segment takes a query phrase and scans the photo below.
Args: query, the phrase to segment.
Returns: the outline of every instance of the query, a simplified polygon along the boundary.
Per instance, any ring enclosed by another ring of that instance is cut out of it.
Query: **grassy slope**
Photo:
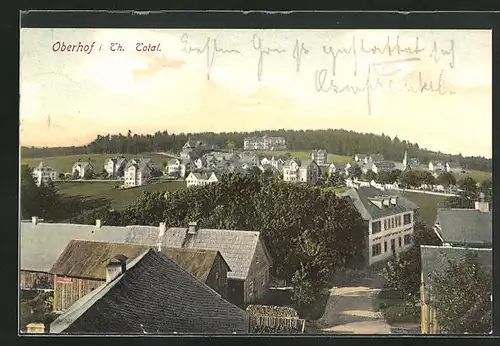
[[[444,207],[444,202],[447,197],[434,195],[411,192],[401,192],[405,196],[420,207],[419,211],[420,219],[425,222],[431,227],[435,222],[437,214],[437,208],[441,208]]]
[[[150,191],[148,192],[159,191],[163,192],[170,190],[185,189],[187,184],[183,181],[168,181],[155,184],[147,185],[140,187],[128,189],[120,189],[113,187],[119,183],[115,182],[96,182],[92,183],[84,182],[58,182],[56,186],[59,192],[67,196],[85,196],[109,199],[115,209],[121,209],[129,204],[133,203],[142,195],[143,191]]]
[[[89,157],[95,161],[97,167],[96,170],[99,174],[104,167],[105,160],[112,157],[120,155],[120,154],[88,154],[84,155],[74,155],[53,157],[35,158],[21,158],[21,164],[27,164],[32,167],[36,167],[41,161],[61,172],[71,172],[72,166],[78,159],[85,161],[89,159]],[[130,158],[139,157],[152,159],[156,167],[162,167],[162,162],[169,160],[168,156],[157,154],[145,153],[136,155],[123,154],[123,156]]]
[[[490,172],[476,171],[472,171],[472,170],[465,173],[461,173],[456,175],[457,180],[459,180],[464,177],[469,176],[470,176],[475,180],[480,183],[488,179],[492,180],[492,173]]]

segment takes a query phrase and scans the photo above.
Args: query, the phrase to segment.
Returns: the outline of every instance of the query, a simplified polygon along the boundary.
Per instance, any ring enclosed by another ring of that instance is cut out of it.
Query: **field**
[[[406,191],[400,193],[409,199],[420,207],[419,211],[420,219],[425,222],[431,227],[435,222],[437,214],[437,208],[443,208],[446,197],[442,196],[427,194],[411,192]]]
[[[296,158],[301,160],[305,160],[310,159],[310,151],[261,151],[256,153],[265,156],[283,156],[287,154],[287,153]],[[328,154],[328,163],[344,164],[352,161],[352,157],[348,156],[344,156],[332,154]]]
[[[159,191],[163,192],[181,189],[185,189],[187,184],[183,181],[168,181],[164,182],[127,189],[114,188],[120,183],[116,182],[60,182],[56,183],[56,187],[59,192],[66,196],[84,196],[94,198],[103,198],[111,202],[112,206],[118,210],[122,209],[128,205],[133,203],[142,195],[143,191],[153,192],[154,191]]]
[[[470,170],[472,171],[467,171],[467,173],[462,173],[456,174],[457,181],[464,177],[469,176],[473,178],[476,181],[480,183],[488,179],[492,180],[492,173],[490,172],[478,171],[474,171]]]
[[[71,172],[73,164],[79,159],[86,161],[90,159],[95,161],[96,169],[96,173],[100,173],[104,167],[104,163],[106,159],[116,156],[121,155],[121,154],[87,154],[85,155],[74,155],[53,157],[33,158],[21,158],[21,164],[27,164],[32,167],[36,167],[41,162],[56,169],[59,172]],[[145,153],[143,154],[134,155],[126,154],[122,154],[124,156],[128,158],[137,158],[139,157],[152,159],[156,167],[162,167],[162,162],[168,161],[169,157],[165,155],[149,153]]]

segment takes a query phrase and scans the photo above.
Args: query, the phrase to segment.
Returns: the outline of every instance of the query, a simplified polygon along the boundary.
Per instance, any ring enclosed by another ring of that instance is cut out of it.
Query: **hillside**
[[[357,153],[382,153],[386,159],[400,161],[407,150],[409,156],[418,158],[421,162],[426,163],[430,160],[458,160],[466,170],[486,171],[491,172],[492,168],[492,160],[481,157],[466,157],[436,152],[420,148],[418,144],[384,135],[361,133],[339,129],[327,129],[325,130],[272,130],[266,131],[217,133],[209,132],[201,133],[171,134],[166,131],[145,135],[133,134],[129,131],[126,135],[116,134],[98,135],[96,139],[84,147],[52,148],[23,148],[21,153],[23,158],[28,158],[65,155],[82,155],[82,153],[109,154],[123,153],[136,155],[145,152],[178,152],[187,140],[203,140],[221,148],[234,147],[238,149],[243,148],[244,138],[250,136],[260,136],[264,135],[285,137],[289,151],[308,151],[314,149],[325,149],[330,153],[338,155],[351,157]]]

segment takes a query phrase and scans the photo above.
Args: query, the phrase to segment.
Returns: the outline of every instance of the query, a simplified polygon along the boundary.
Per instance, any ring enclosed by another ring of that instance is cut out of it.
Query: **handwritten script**
[[[285,40],[276,45],[276,40],[266,39],[255,33],[248,42],[238,42],[236,50],[234,42],[219,42],[215,37],[209,37],[200,45],[191,44],[188,35],[184,34],[180,38],[183,47],[182,53],[204,55],[207,72],[207,78],[210,79],[212,68],[218,56],[238,55],[245,58],[245,64],[254,64],[256,78],[260,83],[263,79],[265,72],[272,73],[267,59],[277,59],[284,62],[291,58],[296,73],[301,73],[307,60],[314,70],[308,79],[316,92],[320,93],[364,95],[368,113],[372,114],[372,98],[374,92],[423,94],[428,93],[439,95],[451,95],[455,93],[447,83],[446,73],[456,68],[455,49],[455,40],[429,41],[424,42],[417,36],[403,41],[399,36],[387,36],[376,42],[354,36],[345,45],[334,45],[327,43],[321,45],[311,46],[297,38]],[[426,63],[427,68],[419,68],[418,62]]]

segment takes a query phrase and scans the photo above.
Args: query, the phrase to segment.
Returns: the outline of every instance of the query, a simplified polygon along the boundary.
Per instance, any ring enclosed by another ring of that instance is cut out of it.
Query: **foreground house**
[[[45,163],[41,162],[40,163],[37,167],[33,169],[33,175],[36,185],[40,187],[42,184],[46,184],[50,181],[54,181],[58,180],[58,175],[57,171],[53,168],[44,164]]]
[[[51,324],[49,333],[80,334],[157,334],[208,333],[219,334],[248,333],[249,319],[246,312],[223,299],[219,294],[198,280],[165,255],[149,249],[125,266],[119,259],[108,263],[108,279],[106,283],[83,297]]]
[[[319,178],[320,174],[320,169],[318,165],[315,161],[305,161],[301,162],[300,160],[292,159],[287,160],[283,166],[283,181],[290,182],[304,182],[312,185],[316,184]]]
[[[93,172],[93,166],[90,162],[82,161],[76,161],[72,167],[72,173],[73,177],[80,178],[80,179],[85,177],[89,172]]]
[[[125,187],[134,187],[143,185],[147,183],[151,179],[154,166],[152,160],[148,159],[137,158],[129,161],[125,167]]]
[[[75,240],[71,240],[50,271],[54,276],[54,311],[65,311],[79,299],[96,288],[104,284],[107,278],[106,264],[118,255],[125,259],[126,264],[151,247],[141,245]],[[227,273],[230,269],[218,251],[164,248],[158,250],[173,260],[185,270],[216,291],[224,298],[227,294]]]
[[[158,241],[158,235],[161,228],[165,228],[164,224],[158,227],[142,226],[133,226],[119,227],[102,225],[101,220],[96,220],[96,225],[87,225],[56,223],[41,223],[37,217],[33,217],[31,221],[21,221],[20,226],[20,289],[25,292],[50,291],[54,290],[54,276],[50,271],[70,241],[75,239],[99,241],[117,243],[124,243],[154,246]]]
[[[382,191],[374,187],[361,187],[357,188],[352,188],[341,195],[350,198],[354,206],[358,211],[365,222],[366,227],[367,263],[369,265],[388,259],[392,256],[408,249],[412,243],[414,220],[414,214],[418,208],[416,205],[404,197],[392,192]]]
[[[115,157],[113,158],[108,158],[105,163],[104,166],[105,171],[108,173],[108,176],[113,177],[123,177],[125,167],[128,161],[127,158],[123,157]]]
[[[434,298],[429,291],[432,284],[432,274],[436,274],[443,273],[449,267],[450,263],[457,263],[464,259],[467,253],[471,252],[477,255],[478,261],[482,268],[487,274],[492,275],[492,249],[442,246],[421,246],[421,281],[420,290],[421,312],[421,333],[428,334],[442,333],[437,320],[437,312],[434,302]]]
[[[270,280],[270,270],[272,263],[271,258],[258,232],[238,230],[204,229],[199,227],[195,221],[184,228],[168,228],[162,237],[161,247],[202,249],[219,251],[228,264],[231,270],[227,275],[228,279],[228,301],[242,307],[248,304],[260,301],[267,293],[267,287]]]
[[[442,208],[438,210],[436,222],[433,228],[434,231],[444,246],[452,246],[482,248],[492,248],[492,212],[489,208],[489,204],[485,201],[484,194],[481,194],[479,200],[475,204],[475,209],[448,209]]]

